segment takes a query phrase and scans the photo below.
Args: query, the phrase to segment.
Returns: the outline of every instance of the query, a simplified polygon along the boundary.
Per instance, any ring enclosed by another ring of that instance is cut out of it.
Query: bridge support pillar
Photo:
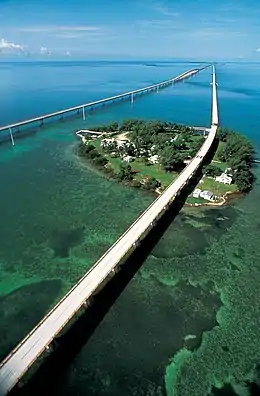
[[[157,86],[157,95],[159,92],[159,86]]]
[[[43,125],[44,121],[45,120],[41,119],[40,124],[41,128]]]
[[[133,105],[134,101],[134,95],[135,94],[131,93],[131,102]]]
[[[135,242],[133,243],[133,247],[136,248],[140,246],[140,241]]]
[[[83,306],[86,308],[92,305],[94,301],[94,298],[93,297],[89,297],[88,299],[84,301]]]
[[[83,105],[82,110],[82,114],[84,122],[86,118],[85,113],[85,108]]]
[[[14,140],[11,128],[9,128],[10,137],[11,137],[12,146],[15,146]]]

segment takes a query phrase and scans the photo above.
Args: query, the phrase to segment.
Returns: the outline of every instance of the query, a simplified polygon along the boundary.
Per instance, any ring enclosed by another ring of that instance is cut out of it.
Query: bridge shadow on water
[[[120,266],[120,270],[108,279],[105,285],[96,292],[93,298],[91,305],[81,310],[65,329],[53,342],[48,352],[46,351],[39,360],[14,389],[10,394],[13,395],[25,396],[34,395],[58,394],[59,385],[68,372],[73,361],[82,348],[88,341],[109,310],[123,291],[127,285],[145,261],[150,253],[174,219],[178,215],[184,204],[187,197],[194,189],[202,175],[201,167],[190,181],[186,188],[184,188],[178,197],[136,249]],[[212,159],[217,148],[218,142],[216,141],[203,164],[209,163]]]

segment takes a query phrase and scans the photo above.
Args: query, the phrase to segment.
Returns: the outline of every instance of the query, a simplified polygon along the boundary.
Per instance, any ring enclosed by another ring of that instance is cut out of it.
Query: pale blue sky
[[[0,0],[0,57],[20,56],[52,58],[69,57],[73,59],[83,58],[152,59],[228,59],[260,60],[260,0],[166,0],[162,1],[150,0],[60,0]]]

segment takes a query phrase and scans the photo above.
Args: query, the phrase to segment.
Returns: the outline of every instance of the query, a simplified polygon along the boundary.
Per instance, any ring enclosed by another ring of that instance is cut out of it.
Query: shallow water
[[[225,382],[237,382],[249,375],[254,363],[260,361],[258,311],[260,268],[258,205],[260,190],[258,182],[253,191],[246,197],[236,200],[226,208],[186,208],[175,220],[69,368],[57,385],[57,394],[120,395],[164,395],[166,390],[169,395],[206,395],[212,385],[219,386]],[[0,308],[2,320],[0,326],[0,354],[2,359],[11,349],[116,239],[154,198],[143,192],[117,185],[82,165],[74,155],[75,130],[80,127],[130,117],[157,118],[195,125],[208,125],[210,118],[210,71],[208,70],[188,82],[139,99],[132,105],[127,102],[88,114],[86,123],[79,119],[48,125],[30,137],[17,140],[14,150],[8,142],[0,146],[1,217],[0,238],[1,242],[0,261]],[[136,88],[173,76],[193,66],[182,64],[160,64],[156,67],[148,67],[138,64],[83,64],[0,64],[0,88],[6,92],[6,100],[1,102],[1,120],[2,124]],[[244,132],[254,143],[257,151],[260,143],[258,131],[260,85],[256,86],[260,72],[258,66],[250,64],[217,64],[221,123]],[[193,351],[180,362],[171,361],[183,346]],[[27,95],[18,107],[18,101],[25,91]],[[259,175],[260,169],[257,165],[254,172]],[[32,73],[35,77],[30,84]]]

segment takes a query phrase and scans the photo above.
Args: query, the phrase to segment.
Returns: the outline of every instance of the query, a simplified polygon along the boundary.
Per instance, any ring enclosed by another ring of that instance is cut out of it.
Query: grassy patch
[[[196,198],[191,196],[186,199],[186,203],[191,204],[204,204],[210,201],[207,201],[202,198]]]
[[[152,177],[160,181],[162,185],[166,187],[169,186],[178,175],[178,172],[167,172],[163,170],[160,164],[153,164],[149,165],[145,164],[143,160],[139,159],[134,159],[136,160],[130,163],[132,168],[136,173],[135,178],[139,181],[147,177]],[[230,191],[234,192],[238,191],[236,184],[227,185],[217,182],[213,179],[208,177],[204,177],[199,183],[197,187],[203,190],[207,190],[212,191],[215,195],[219,197]],[[120,171],[120,165],[122,162],[122,158],[114,158],[109,155],[104,153],[101,147],[101,140],[98,138],[91,141],[91,142],[101,154],[105,156],[114,172],[117,173]],[[220,168],[224,171],[228,166],[228,164],[221,162],[217,160],[217,153],[216,153],[212,162],[212,163]],[[203,203],[208,202],[200,198],[188,197],[187,202],[192,204],[199,203]],[[225,144],[224,142],[220,142],[218,149]]]
[[[91,140],[90,145],[91,143],[94,147],[95,146],[96,149],[101,150],[101,140],[99,139],[95,139]]]
[[[165,172],[161,167],[159,164],[147,165],[142,161],[137,159],[131,163],[132,169],[138,172],[136,176],[137,179],[140,180],[147,176],[149,177],[153,177],[158,180],[164,185],[166,186],[170,185],[177,175],[177,173],[173,172]]]
[[[121,158],[118,158],[112,157],[106,154],[105,156],[108,160],[111,167],[114,171],[116,173],[118,173],[120,170],[120,165],[122,162]]]
[[[223,172],[229,167],[228,164],[213,159],[212,161],[212,165],[214,165],[222,170]]]
[[[215,196],[220,196],[224,195],[227,191],[235,192],[238,190],[236,185],[235,184],[227,185],[217,182],[213,179],[208,177],[203,177],[201,181],[199,183],[197,187],[203,190],[208,190],[213,192]]]
[[[167,186],[171,184],[178,174],[179,173],[173,172],[165,172],[159,164],[146,165],[141,159],[137,159],[129,164],[132,166],[133,171],[136,171],[135,179],[139,181],[146,177],[153,177],[161,182],[162,185]],[[120,169],[120,164],[122,163],[122,159],[120,158],[111,157],[110,155],[106,154],[102,151],[101,144],[100,146],[101,140],[99,139],[95,139],[91,141],[91,142],[101,154],[105,156],[109,162],[111,167],[115,173],[118,173]]]

